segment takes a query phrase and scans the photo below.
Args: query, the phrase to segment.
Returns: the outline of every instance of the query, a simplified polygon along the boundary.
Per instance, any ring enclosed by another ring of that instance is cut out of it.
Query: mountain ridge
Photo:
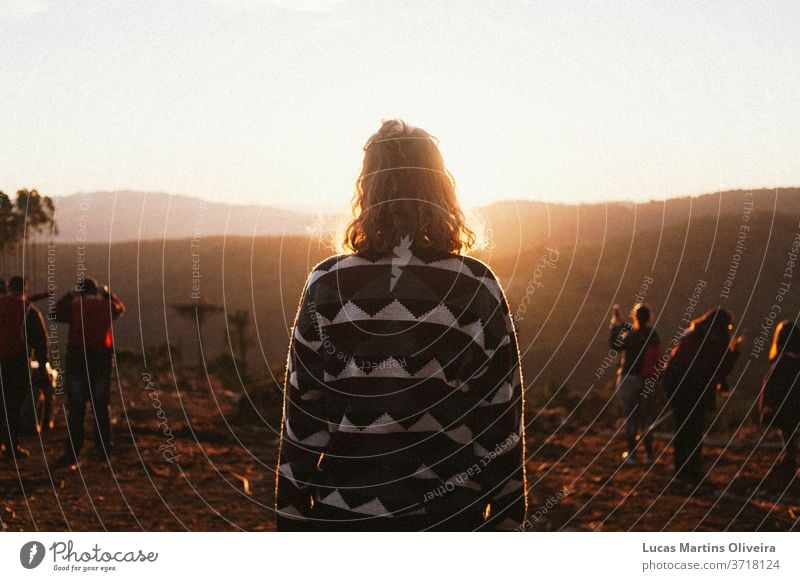
[[[328,234],[341,226],[348,216],[288,209],[262,204],[244,204],[213,201],[190,195],[120,190],[87,192],[54,197],[58,227],[57,242],[115,243],[136,240],[176,239],[215,236],[267,236]],[[744,198],[748,195],[753,199],[755,212],[800,213],[800,187],[731,190],[643,202],[623,201],[573,203],[515,199],[501,200],[467,211],[476,221],[475,225],[501,252],[511,251],[517,247],[549,241],[567,243],[613,235],[615,230],[623,235],[634,230],[652,229],[706,215],[726,215],[742,211]],[[494,237],[497,232],[503,232],[502,241]]]

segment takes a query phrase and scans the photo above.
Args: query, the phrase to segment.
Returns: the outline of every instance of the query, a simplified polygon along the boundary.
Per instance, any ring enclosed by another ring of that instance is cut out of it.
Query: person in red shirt
[[[65,381],[68,403],[67,420],[69,437],[62,463],[73,464],[77,462],[84,440],[84,422],[87,402],[91,401],[94,418],[95,451],[99,459],[106,460],[110,457],[111,448],[109,407],[113,350],[113,321],[125,312],[125,305],[118,296],[109,292],[107,287],[100,289],[95,279],[87,276],[74,293],[68,293],[59,299],[56,305],[56,317],[59,322],[69,323],[70,329],[68,343]]]
[[[22,406],[25,399],[26,392],[30,390],[29,357],[35,343],[38,358],[46,360],[46,337],[44,341],[45,347],[41,347],[39,341],[32,338],[45,337],[41,314],[34,306],[30,304],[26,295],[27,287],[25,280],[20,275],[10,279],[7,293],[4,280],[0,294],[0,396],[0,420],[5,431],[6,453],[9,458],[20,459],[29,455],[28,451],[21,447],[18,443]]]

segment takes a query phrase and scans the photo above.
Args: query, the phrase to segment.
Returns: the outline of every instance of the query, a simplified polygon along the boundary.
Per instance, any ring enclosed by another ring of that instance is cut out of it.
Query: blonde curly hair
[[[412,248],[428,248],[457,254],[469,250],[475,243],[476,235],[466,226],[464,216],[457,199],[454,178],[445,166],[435,138],[427,132],[398,119],[383,121],[379,130],[369,138],[364,147],[365,153],[361,172],[358,178],[352,206],[354,218],[345,231],[345,247],[357,253],[386,254],[399,245],[402,239],[410,239]]]

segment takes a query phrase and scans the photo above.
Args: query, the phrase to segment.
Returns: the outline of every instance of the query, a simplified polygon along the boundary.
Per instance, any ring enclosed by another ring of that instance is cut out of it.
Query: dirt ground
[[[55,466],[66,442],[63,415],[58,415],[55,432],[29,436],[24,443],[32,455],[16,464],[6,459],[0,465],[0,522],[4,531],[95,531],[164,531],[273,530],[273,471],[278,437],[269,427],[233,424],[238,395],[208,383],[185,390],[163,385],[152,391],[126,386],[112,398],[115,449],[110,466],[94,458],[90,431],[79,468]],[[534,424],[528,434],[528,484],[531,490],[528,530],[673,530],[790,530],[800,528],[800,482],[775,482],[764,478],[777,454],[773,437],[753,449],[759,433],[742,433],[730,439],[716,435],[706,449],[705,464],[713,467],[709,484],[694,492],[671,484],[671,451],[667,446],[669,433],[657,434],[659,459],[652,465],[621,465],[619,457],[623,445],[611,426],[589,430],[539,429]]]

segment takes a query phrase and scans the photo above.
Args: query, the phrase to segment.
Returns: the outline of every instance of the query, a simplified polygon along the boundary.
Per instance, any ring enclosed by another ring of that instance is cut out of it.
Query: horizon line
[[[487,203],[462,206],[466,210],[471,210],[490,207],[497,204],[520,203],[538,203],[556,206],[575,206],[617,204],[646,205],[684,199],[693,199],[721,194],[731,194],[741,192],[773,192],[781,190],[800,190],[800,184],[792,185],[748,187],[741,187],[676,195],[663,198],[650,198],[646,200],[637,200],[624,197],[599,201],[587,200],[563,201],[534,197],[527,198],[517,197],[500,198]],[[79,191],[67,194],[54,194],[38,193],[53,198],[67,198],[84,195],[107,194],[119,195],[124,194],[157,195],[191,199],[213,204],[236,207],[267,207],[297,214],[320,215],[337,215],[343,213],[334,211],[315,211],[311,208],[299,207],[291,207],[278,203],[270,203],[223,201],[211,199],[204,195],[184,193],[174,193],[156,190],[151,191],[130,189],[95,189],[86,191]]]

